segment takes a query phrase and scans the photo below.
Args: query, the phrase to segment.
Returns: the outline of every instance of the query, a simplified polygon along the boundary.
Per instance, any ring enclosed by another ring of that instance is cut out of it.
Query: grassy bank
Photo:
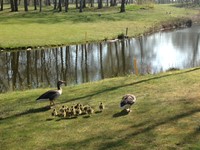
[[[53,12],[51,8],[45,8],[41,13],[33,11],[33,8],[29,7],[29,12],[24,12],[23,8],[19,8],[19,12],[10,12],[9,13],[10,9],[6,9],[0,13],[0,48],[9,49],[23,47],[53,46],[58,45],[66,45],[79,43],[83,43],[86,41],[100,41],[106,39],[112,39],[116,38],[120,34],[126,32],[126,28],[128,28],[128,35],[130,37],[139,35],[149,30],[150,27],[159,26],[164,22],[168,22],[179,18],[186,17],[190,17],[199,12],[194,9],[179,8],[172,5],[157,5],[152,4],[152,5],[139,6],[135,5],[127,5],[126,9],[126,13],[119,13],[119,7],[108,8],[104,8],[100,10],[95,8],[89,8],[85,9],[83,13],[79,13],[76,9],[71,8],[68,13],[63,13]]]
[[[56,108],[66,105],[70,106],[79,102],[83,104],[90,104],[97,112],[99,101],[105,103],[105,110],[101,113],[94,113],[91,117],[81,116],[75,119],[64,119],[57,117],[55,118],[51,116],[52,110],[44,109],[48,102],[36,103],[35,100],[39,95],[49,89],[40,89],[0,94],[0,144],[2,150],[33,149],[37,150],[46,149],[95,150],[116,149],[160,149],[200,149],[200,91],[200,67],[187,70],[170,72],[154,75],[136,76],[132,75],[124,77],[103,80],[101,81],[68,87],[63,87],[63,94],[56,102]],[[132,108],[132,112],[127,115],[120,114],[119,103],[122,96],[127,93],[134,93],[137,97],[137,102]]]

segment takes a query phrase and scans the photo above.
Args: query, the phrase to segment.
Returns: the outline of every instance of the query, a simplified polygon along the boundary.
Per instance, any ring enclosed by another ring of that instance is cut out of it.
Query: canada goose
[[[89,115],[90,115],[94,113],[94,110],[89,106],[87,109],[88,116]]]
[[[71,108],[71,116],[75,116],[76,114],[75,108]]]
[[[61,81],[61,80],[57,82],[57,90],[50,90],[46,92],[40,96],[36,99],[37,101],[48,100],[50,101],[50,106],[55,105],[54,100],[58,98],[62,93],[62,88],[60,87],[64,82],[65,84],[65,81]]]
[[[64,110],[66,109],[64,105],[59,109],[61,110],[59,110],[61,115],[64,115]]]
[[[76,114],[77,116],[82,114],[82,112],[80,108],[77,108],[76,110]]]
[[[120,101],[120,106],[121,108],[126,110],[127,112],[131,112],[130,107],[131,109],[131,107],[136,101],[136,97],[134,95],[130,94],[127,94],[123,96],[121,102]]]
[[[104,108],[104,106],[102,102],[101,102],[99,106],[100,113],[101,112],[102,112]]]
[[[57,116],[58,114],[56,109],[54,107],[52,114],[52,116]]]

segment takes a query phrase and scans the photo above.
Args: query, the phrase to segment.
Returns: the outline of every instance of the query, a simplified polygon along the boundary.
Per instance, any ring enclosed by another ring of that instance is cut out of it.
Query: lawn
[[[154,75],[145,75],[141,76],[129,75],[122,77],[107,79],[101,81],[79,85],[63,87],[63,93],[57,101],[55,108],[59,109],[62,105],[69,106],[79,103],[88,104],[97,112],[99,103],[103,101],[105,108],[102,113],[93,113],[90,117],[83,115],[73,119],[68,119],[60,117],[55,117],[51,116],[52,109],[47,109],[48,102],[36,103],[35,99],[41,94],[50,88],[11,92],[0,94],[0,144],[2,150],[15,150],[28,149],[42,150],[46,149],[75,150],[103,150],[107,149],[111,150],[132,149],[150,149],[148,150],[156,149],[161,150],[170,149],[200,149],[200,91],[200,68],[193,68],[191,69],[162,73]],[[122,96],[128,93],[134,93],[138,100],[132,108],[132,112],[126,115],[122,113],[119,104]]]
[[[118,35],[126,32],[126,28],[128,28],[128,36],[133,37],[137,36],[146,32],[153,27],[159,28],[161,24],[167,22],[174,21],[181,18],[189,18],[194,15],[198,13],[198,10],[191,8],[185,8],[175,7],[175,5],[163,5],[152,4],[148,5],[126,5],[126,13],[119,13],[119,6],[111,8],[105,8],[101,9],[93,8],[86,8],[83,13],[79,13],[76,9],[70,7],[69,12],[55,12],[52,7],[44,8],[42,12],[34,11],[32,7],[29,8],[29,12],[24,12],[22,7],[19,8],[19,12],[10,12],[9,6],[5,6],[5,10],[0,12],[0,49],[11,49],[33,47],[49,46],[66,45],[89,42],[97,41],[101,41],[107,39],[115,39]]]

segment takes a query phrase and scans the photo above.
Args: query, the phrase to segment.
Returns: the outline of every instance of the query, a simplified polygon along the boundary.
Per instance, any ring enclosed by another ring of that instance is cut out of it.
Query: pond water
[[[138,71],[141,74],[152,73],[152,74],[165,71],[171,68],[176,68],[180,69],[189,68],[197,66],[200,66],[200,52],[199,38],[200,26],[193,26],[190,28],[167,32],[160,32],[147,36],[136,38],[97,43],[90,43],[82,45],[75,45],[52,48],[43,48],[35,50],[8,52],[0,52],[0,92],[3,92],[15,90],[21,90],[29,88],[46,87],[48,86],[55,87],[57,80],[61,79],[67,81],[66,84],[69,85],[80,84],[86,82],[90,82],[117,76],[121,76],[132,73],[136,73],[135,65],[137,65]]]

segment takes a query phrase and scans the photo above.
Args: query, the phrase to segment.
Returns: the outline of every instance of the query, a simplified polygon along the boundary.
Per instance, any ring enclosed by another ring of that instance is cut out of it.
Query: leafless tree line
[[[0,55],[1,69],[0,74],[0,82],[3,87],[0,87],[0,91],[4,91],[20,89],[34,88],[46,86],[55,86],[56,82],[60,79],[65,80],[67,85],[74,84],[78,84],[91,81],[98,80],[108,77],[113,76],[118,76],[120,73],[124,75],[128,68],[128,63],[126,64],[125,51],[127,45],[125,41],[120,41],[122,42],[108,43],[88,44],[62,47],[45,49],[45,50],[20,51],[12,52],[6,52]]]
[[[121,12],[124,12],[125,10],[125,4],[135,3],[135,0],[0,0],[0,11],[3,11],[4,9],[4,4],[9,4],[10,6],[11,11],[14,12],[18,11],[19,6],[24,6],[24,11],[28,11],[29,10],[29,6],[33,6],[34,10],[37,10],[39,7],[39,11],[41,12],[43,7],[48,6],[53,6],[53,9],[61,12],[64,8],[65,13],[69,11],[69,5],[74,7],[80,11],[78,12],[83,12],[83,9],[87,7],[93,7],[97,6],[98,9],[102,9],[104,6],[107,7],[117,6],[117,4],[121,3]]]

